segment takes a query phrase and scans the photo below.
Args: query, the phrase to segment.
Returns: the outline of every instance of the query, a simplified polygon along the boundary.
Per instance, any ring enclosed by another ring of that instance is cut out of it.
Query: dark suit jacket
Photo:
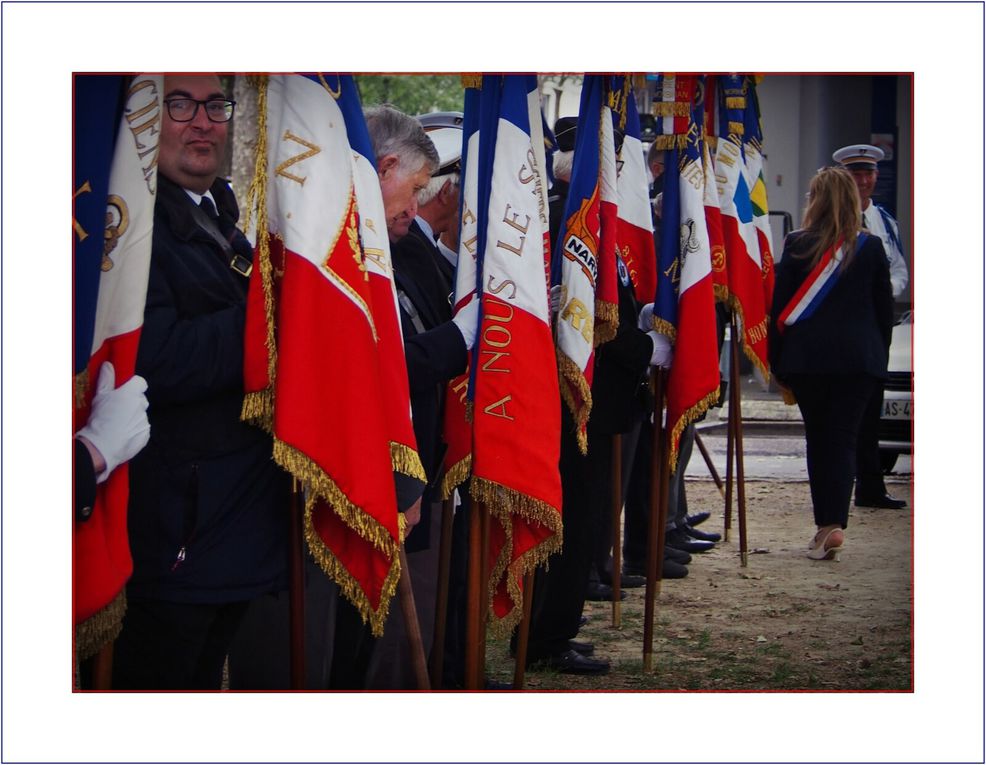
[[[451,321],[451,308],[443,280],[432,258],[441,255],[414,224],[410,233],[392,247],[392,257],[399,300],[414,427],[420,457],[429,481],[422,508],[422,521],[418,526],[427,529],[426,514],[429,503],[437,498],[434,484],[440,474],[445,447],[441,437],[445,384],[466,369],[467,352],[461,333]]]
[[[796,255],[805,252],[812,241],[808,232],[796,231],[788,236],[782,256],[776,267],[776,279],[769,328],[769,356],[772,369],[781,381],[789,374],[867,374],[879,377],[886,377],[889,344],[893,321],[893,303],[887,262],[881,240],[869,234],[851,262],[811,317],[779,333],[776,320],[810,272],[809,261]]]

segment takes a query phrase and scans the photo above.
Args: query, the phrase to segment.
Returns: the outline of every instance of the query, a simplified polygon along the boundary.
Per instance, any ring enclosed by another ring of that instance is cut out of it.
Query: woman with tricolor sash
[[[841,167],[824,167],[811,179],[802,228],[788,235],[776,272],[769,340],[770,363],[776,379],[794,395],[803,416],[807,445],[807,464],[816,530],[807,555],[814,560],[838,560],[844,541],[855,470],[857,432],[868,397],[886,375],[893,309],[889,272],[881,240],[863,229],[857,190],[851,174]]]

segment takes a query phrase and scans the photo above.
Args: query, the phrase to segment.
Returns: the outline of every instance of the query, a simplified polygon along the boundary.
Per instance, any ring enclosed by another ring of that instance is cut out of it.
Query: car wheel
[[[895,452],[887,451],[880,451],[880,459],[881,469],[884,474],[890,474],[896,464],[899,455]]]

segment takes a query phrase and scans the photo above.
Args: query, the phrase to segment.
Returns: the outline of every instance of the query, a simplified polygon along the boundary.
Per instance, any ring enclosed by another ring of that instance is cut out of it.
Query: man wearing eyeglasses
[[[288,477],[272,460],[272,439],[262,431],[241,422],[245,304],[253,249],[236,225],[238,210],[231,188],[219,175],[235,103],[228,100],[216,75],[173,75],[164,77],[164,109],[161,116],[153,244],[145,313],[137,357],[137,372],[148,380],[150,444],[130,465],[129,535],[135,570],[127,589],[128,607],[114,653],[114,689],[219,689],[229,646],[250,600],[286,588]]]

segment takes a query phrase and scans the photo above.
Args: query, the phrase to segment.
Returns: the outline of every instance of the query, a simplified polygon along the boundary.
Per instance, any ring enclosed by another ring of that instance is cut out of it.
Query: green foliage
[[[360,93],[363,107],[385,103],[391,104],[407,114],[414,115],[437,111],[462,111],[464,94],[460,75],[376,74],[354,76]]]

